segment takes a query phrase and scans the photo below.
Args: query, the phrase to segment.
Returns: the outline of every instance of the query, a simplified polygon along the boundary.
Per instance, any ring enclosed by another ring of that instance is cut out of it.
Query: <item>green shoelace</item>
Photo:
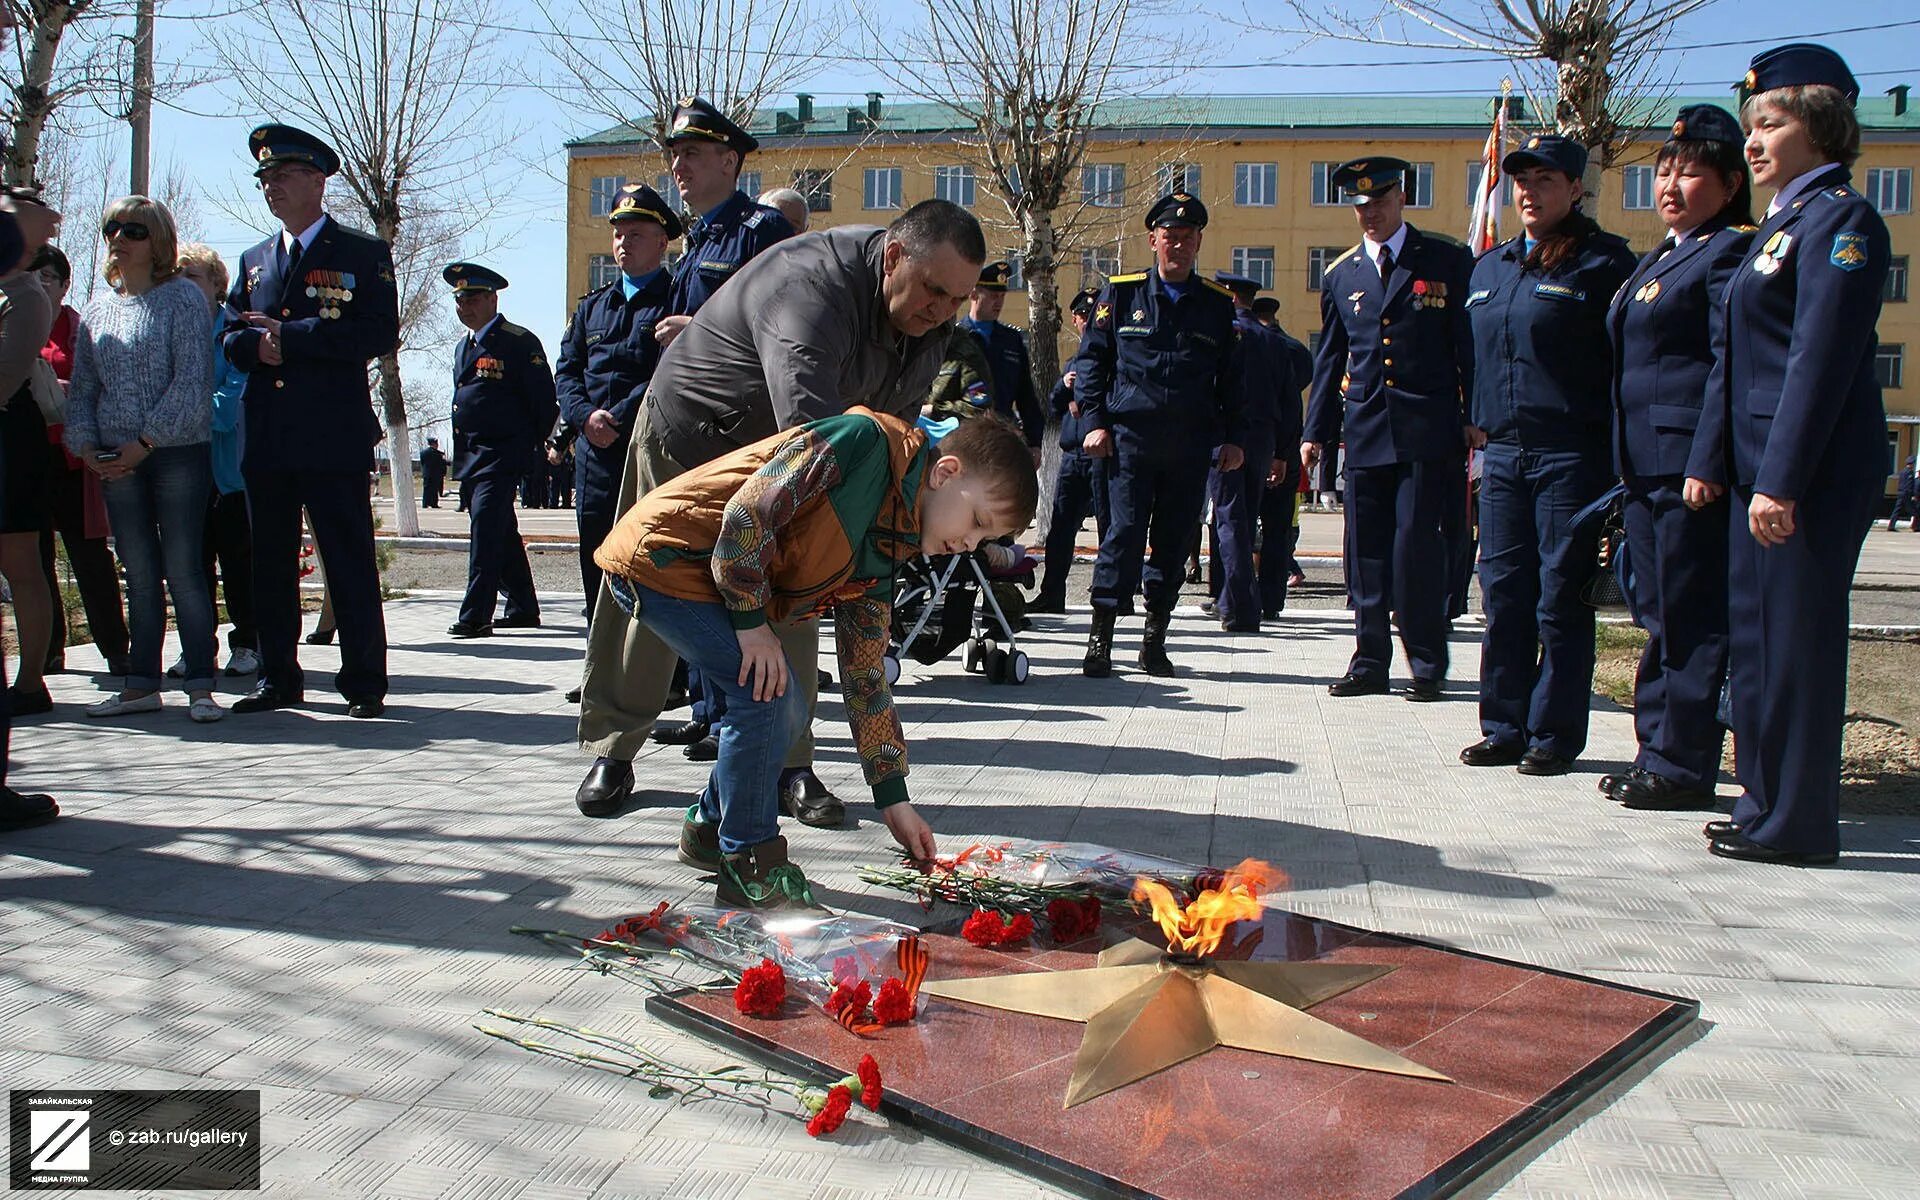
[[[757,907],[784,901],[793,904],[808,907],[820,907],[813,897],[807,880],[800,868],[789,863],[772,868],[761,883],[744,880],[729,861],[723,867],[733,885]]]

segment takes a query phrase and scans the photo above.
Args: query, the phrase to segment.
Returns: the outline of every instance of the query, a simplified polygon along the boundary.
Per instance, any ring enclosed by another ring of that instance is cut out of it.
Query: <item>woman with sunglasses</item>
[[[206,300],[197,286],[179,273],[175,227],[166,207],[142,195],[117,200],[105,212],[106,279],[115,289],[94,299],[84,312],[76,345],[67,417],[67,445],[102,477],[118,550],[127,572],[131,632],[130,669],[120,693],[90,707],[87,715],[104,718],[159,710],[166,595],[171,593],[180,634],[192,720],[212,723],[225,715],[212,696],[215,668],[215,621],[202,563],[205,521],[211,487],[212,356],[208,348]]]

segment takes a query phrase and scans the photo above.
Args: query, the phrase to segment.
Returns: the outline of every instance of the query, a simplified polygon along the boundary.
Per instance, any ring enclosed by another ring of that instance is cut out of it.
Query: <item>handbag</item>
[[[1616,484],[1613,488],[1575,514],[1571,522],[1572,530],[1577,534],[1598,521],[1595,551],[1595,569],[1581,590],[1581,600],[1595,609],[1605,611],[1632,611],[1632,576],[1624,520],[1625,484]]]

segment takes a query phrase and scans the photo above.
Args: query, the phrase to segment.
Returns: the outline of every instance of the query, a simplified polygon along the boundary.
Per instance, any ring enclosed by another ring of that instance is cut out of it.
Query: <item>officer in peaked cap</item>
[[[693,97],[677,106],[663,142],[680,198],[693,217],[687,228],[683,255],[674,281],[670,319],[662,325],[663,338],[670,340],[701,305],[741,267],[768,246],[793,235],[793,227],[778,210],[764,206],[737,188],[744,157],[758,148],[757,140],[704,99]]]
[[[1415,702],[1439,699],[1447,669],[1448,510],[1466,508],[1465,458],[1473,362],[1471,335],[1462,305],[1474,259],[1464,246],[1405,223],[1407,161],[1377,154],[1342,163],[1330,178],[1354,208],[1363,240],[1324,272],[1321,296],[1322,329],[1300,451],[1305,470],[1345,441],[1346,572],[1355,615],[1356,647],[1346,674],[1328,687],[1335,697],[1388,692],[1395,619],[1412,680],[1402,695]]]
[[[1020,424],[1037,463],[1045,429],[1045,416],[1034,388],[1027,342],[1021,331],[998,320],[1007,297],[1012,271],[1011,263],[1003,260],[986,264],[971,295],[969,313],[957,325],[976,338],[983,348],[991,368],[995,411]]]
[[[1139,662],[1150,675],[1171,676],[1176,672],[1166,653],[1166,636],[1205,500],[1210,458],[1217,452],[1221,469],[1236,470],[1243,460],[1241,399],[1234,375],[1237,336],[1231,294],[1193,269],[1209,214],[1199,198],[1178,190],[1154,202],[1145,218],[1155,263],[1150,271],[1113,276],[1096,301],[1094,317],[1081,343],[1078,400],[1089,430],[1082,445],[1094,457],[1109,457],[1109,520],[1096,563],[1092,595],[1094,614],[1082,671],[1093,678],[1110,674],[1112,637],[1118,613],[1143,588],[1147,612]],[[1145,555],[1151,529],[1152,555]]]
[[[1298,395],[1306,380],[1296,380],[1288,346],[1277,330],[1258,323],[1250,308],[1262,284],[1252,277],[1217,271],[1213,278],[1231,292],[1236,306],[1235,324],[1239,339],[1239,379],[1244,461],[1235,470],[1216,466],[1209,475],[1209,493],[1213,508],[1214,578],[1220,586],[1215,610],[1226,632],[1259,632],[1263,606],[1254,561],[1260,512],[1277,445],[1284,445],[1288,454],[1297,453],[1300,415]]]
[[[324,211],[326,178],[340,168],[337,154],[319,138],[290,126],[269,123],[253,130],[246,143],[267,206],[283,228],[243,254],[229,296],[221,352],[247,375],[244,394],[244,468],[253,532],[253,565],[262,665],[258,687],[231,707],[236,715],[291,706],[304,700],[304,678],[297,657],[302,509],[308,514],[337,616],[342,666],[334,682],[355,718],[379,717],[388,685],[385,632],[367,482],[382,429],[371,404],[367,363],[395,348],[398,340],[398,299],[390,247],[376,237],[342,226]]]
[[[1271,326],[1277,325],[1280,306],[1279,300],[1274,297],[1256,297],[1250,307],[1250,311],[1254,318],[1264,324]]]
[[[1093,514],[1098,532],[1103,538],[1108,522],[1107,459],[1088,456],[1083,445],[1088,428],[1075,395],[1080,376],[1078,357],[1068,362],[1050,392],[1049,403],[1058,425],[1061,453],[1045,550],[1044,572],[1036,599],[1028,607],[1028,613],[1065,613],[1067,581],[1072,567],[1075,540],[1089,512]],[[1088,287],[1075,294],[1068,307],[1076,333],[1084,336],[1094,314],[1099,291]]]
[[[544,443],[554,424],[557,406],[553,375],[538,335],[501,317],[497,293],[509,284],[503,275],[478,263],[456,262],[445,267],[442,277],[454,291],[456,314],[468,331],[455,353],[452,417],[454,478],[470,487],[469,582],[456,620],[447,632],[458,639],[492,635],[496,597],[504,592],[507,606],[499,627],[536,627],[541,624],[537,596],[513,506],[514,489],[527,473],[544,464]]]

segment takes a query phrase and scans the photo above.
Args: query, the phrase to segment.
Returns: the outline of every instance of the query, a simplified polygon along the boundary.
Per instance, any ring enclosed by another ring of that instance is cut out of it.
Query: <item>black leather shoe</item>
[[[834,679],[831,673],[823,668],[818,668],[816,675],[816,685],[818,691],[824,691],[834,686]]]
[[[656,723],[652,732],[652,740],[658,743],[672,745],[690,745],[700,740],[709,733],[708,723],[690,720],[683,722],[660,721]]]
[[[1398,691],[1402,698],[1410,702],[1423,703],[1436,702],[1443,699],[1442,685],[1437,681],[1416,679]]]
[[[711,762],[718,760],[718,737],[711,733],[685,747],[684,755],[688,760],[696,762]]]
[[[781,811],[806,825],[822,828],[840,827],[844,822],[845,812],[842,802],[809,770],[800,770],[795,772],[780,785]]]
[[[494,624],[473,624],[457,621],[448,627],[447,633],[452,637],[458,639],[470,639],[492,637],[494,632]]]
[[[54,705],[49,691],[43,684],[30,690],[25,690],[15,687],[10,689],[10,712],[12,716],[17,717],[49,713],[53,711]]]
[[[1330,695],[1337,697],[1349,697],[1382,694],[1386,694],[1391,690],[1387,680],[1380,677],[1364,675],[1350,671],[1326,689]]]
[[[592,817],[608,817],[617,813],[631,795],[633,777],[631,762],[604,757],[597,759],[576,792],[576,806],[582,814]]]
[[[1234,634],[1258,634],[1261,630],[1260,623],[1241,621],[1237,622],[1221,621],[1222,632]]]
[[[255,689],[232,704],[229,710],[237,715],[286,708],[302,703],[304,698],[301,692],[286,692],[268,683],[260,683]]]
[[[1028,604],[1026,610],[1029,614],[1050,615],[1063,615],[1066,611],[1066,603],[1064,597],[1042,594]]]
[[[1164,614],[1149,613],[1146,619],[1143,637],[1137,660],[1142,669],[1150,676],[1165,678],[1175,677],[1177,672],[1166,652],[1166,639],[1169,631],[1170,617]]]
[[[358,719],[367,719],[376,718],[384,714],[385,708],[384,701],[379,698],[365,698],[350,701],[347,710],[349,716]]]
[[[1711,839],[1717,840],[1743,833],[1743,828],[1741,824],[1730,819],[1710,821],[1703,826],[1702,831],[1705,836]]]
[[[542,624],[541,618],[537,615],[522,615],[518,616],[505,617],[495,622],[494,627],[498,629],[515,628],[540,628]]]
[[[1822,866],[1836,863],[1839,857],[1837,853],[1810,854],[1778,850],[1755,842],[1740,833],[1713,840],[1709,848],[1713,855],[1737,860],[1795,866]]]
[[[1462,750],[1458,756],[1464,764],[1476,767],[1492,767],[1513,765],[1521,761],[1526,752],[1517,744],[1496,742],[1489,737]]]
[[[1269,609],[1261,611],[1262,621],[1276,621],[1282,618],[1283,610],[1278,609]]]
[[[568,703],[576,704],[581,703],[582,689],[577,686],[568,690],[565,694],[565,698]]]
[[[1572,760],[1535,747],[1527,750],[1515,768],[1518,773],[1531,776],[1556,776],[1568,773],[1572,765]]]
[[[1718,800],[1714,794],[1687,787],[1655,773],[1648,772],[1639,776],[1623,780],[1612,792],[1612,798],[1628,809],[1677,811],[1694,810],[1714,807]]]
[[[331,645],[334,641],[336,629],[317,629],[303,638],[306,645]]]
[[[1630,767],[1624,772],[1601,775],[1597,783],[1597,789],[1608,798],[1614,798],[1614,794],[1626,781],[1650,774],[1642,767],[1635,765]]]

